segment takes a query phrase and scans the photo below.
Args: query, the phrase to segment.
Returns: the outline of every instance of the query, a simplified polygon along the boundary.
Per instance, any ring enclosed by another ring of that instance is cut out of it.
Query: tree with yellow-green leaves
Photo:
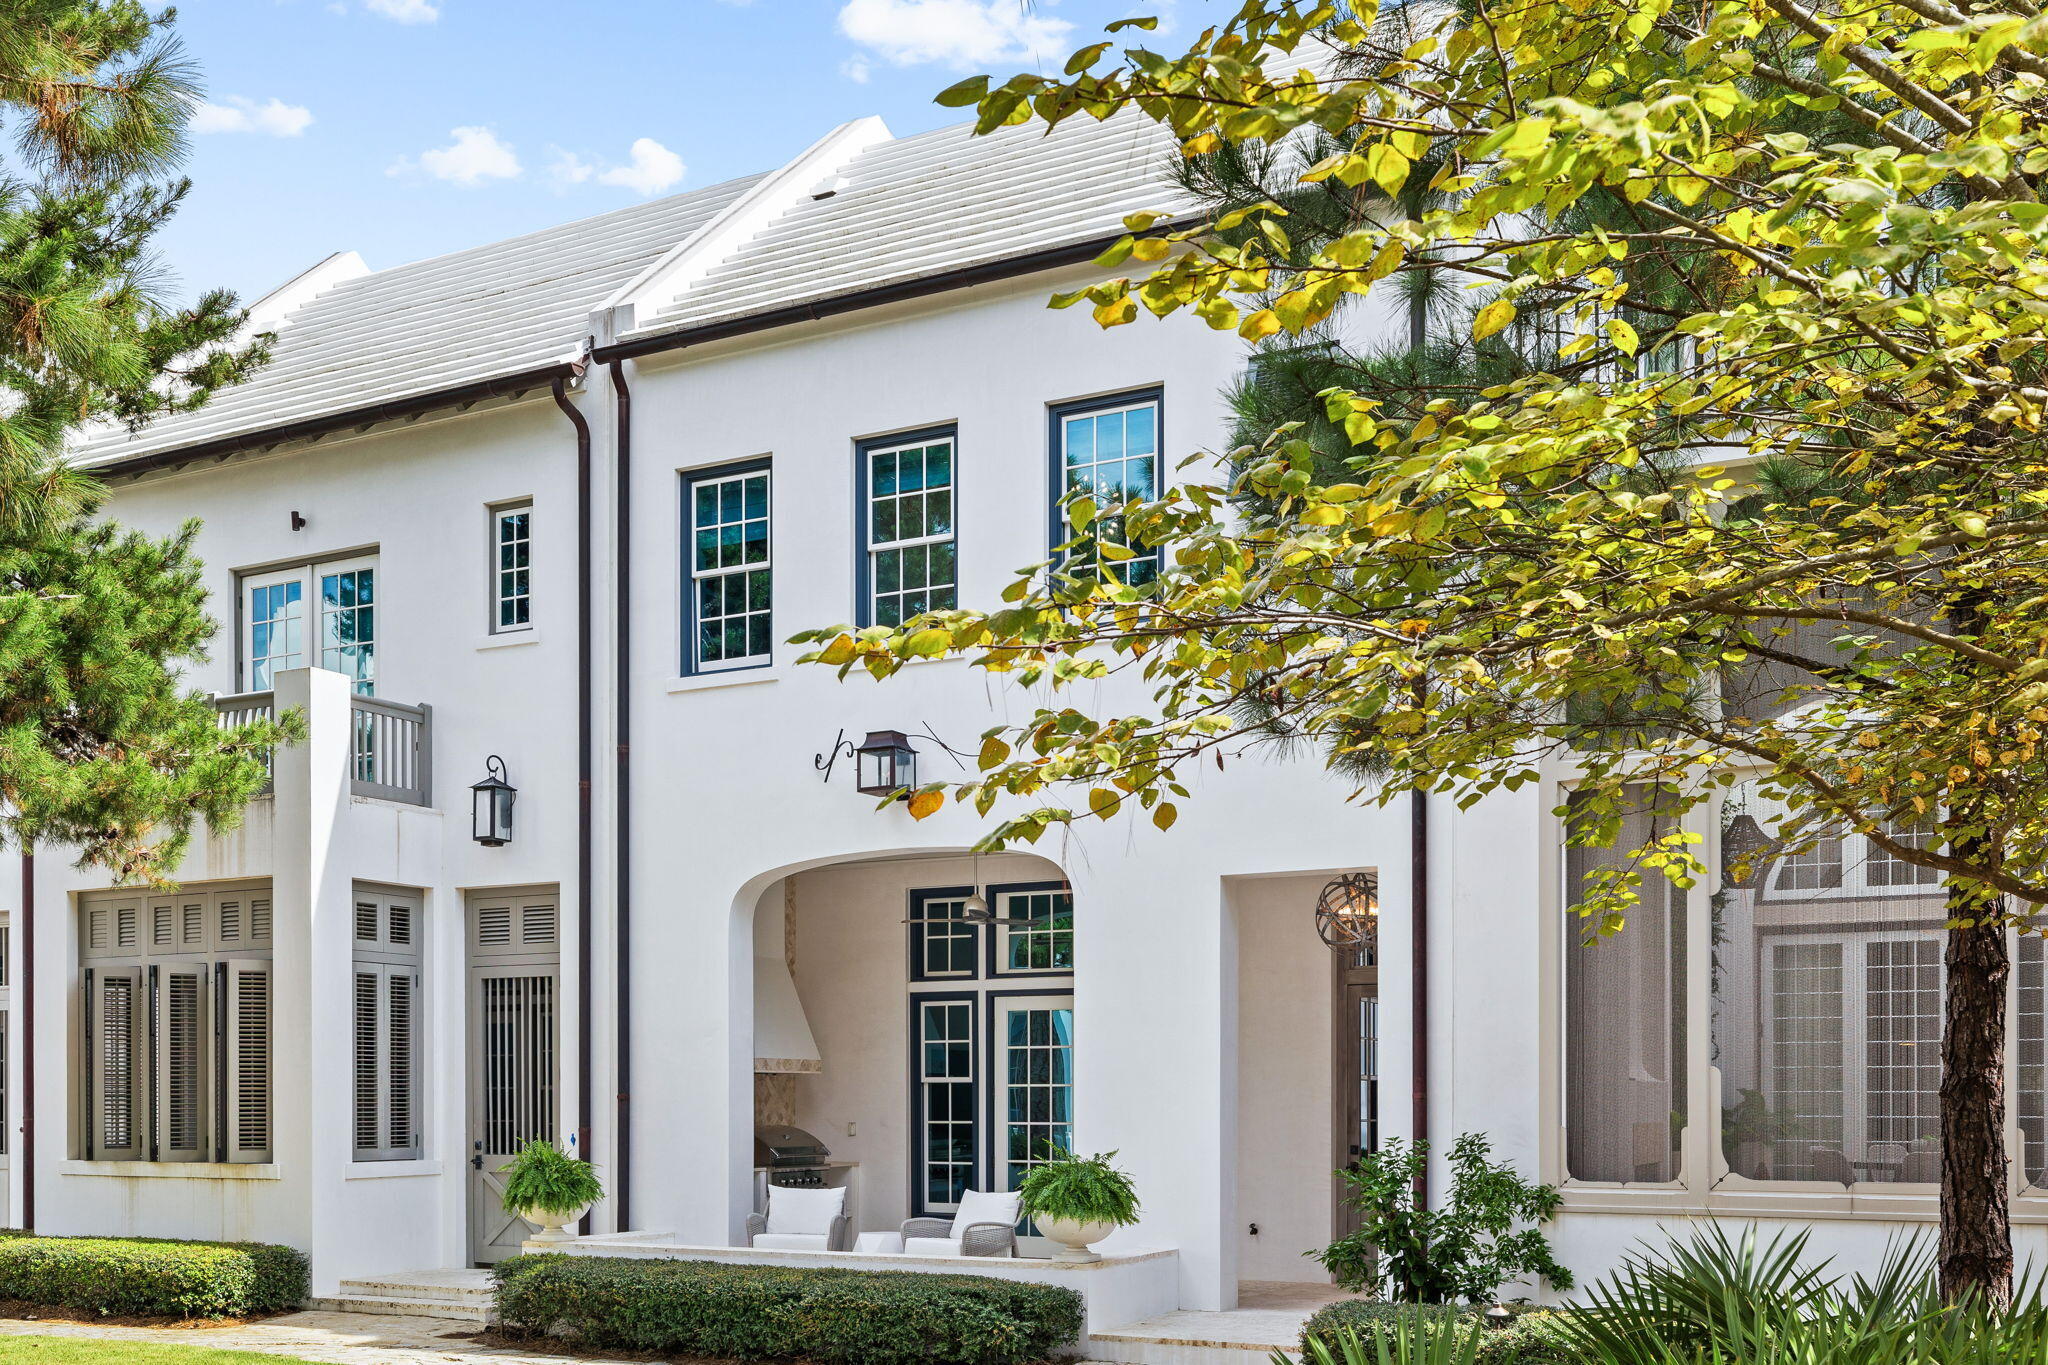
[[[193,408],[264,361],[264,339],[241,336],[244,319],[232,295],[217,290],[181,306],[161,296],[152,243],[187,191],[175,173],[197,89],[168,14],[129,0],[0,0],[0,124],[11,136],[12,156],[0,157],[0,846],[60,845],[125,879],[159,880],[170,874],[200,822],[227,829],[265,780],[264,751],[295,730],[292,722],[221,729],[211,703],[182,677],[214,632],[189,529],[171,537],[144,536],[93,519],[99,488],[63,458],[64,440],[86,421],[140,425],[161,414]]]
[[[1779,850],[1847,829],[1946,885],[1940,1270],[1946,1295],[2009,1299],[2013,1272],[2003,1131],[2007,935],[2048,903],[2048,349],[2048,13],[1937,0],[1468,0],[1400,9],[1251,0],[1176,55],[1146,49],[1144,20],[1076,53],[1063,75],[963,81],[940,99],[976,109],[981,129],[1135,112],[1169,127],[1190,159],[1323,144],[1293,178],[1398,205],[1297,243],[1283,196],[1229,208],[1193,225],[1140,214],[1102,262],[1110,277],[1053,303],[1089,307],[1102,327],[1186,312],[1268,348],[1322,335],[1348,301],[1420,271],[1471,289],[1474,339],[1536,324],[1557,340],[1539,363],[1484,387],[1402,401],[1337,383],[1320,393],[1323,453],[1293,424],[1230,456],[1231,483],[1181,486],[1145,503],[1071,499],[1072,547],[984,608],[932,613],[896,627],[810,631],[814,661],[886,676],[912,659],[950,653],[1053,690],[1119,673],[1143,679],[1152,704],[1126,715],[1055,704],[986,734],[973,778],[913,794],[920,816],[950,797],[1002,815],[990,845],[1132,810],[1170,827],[1188,765],[1279,737],[1316,742],[1333,766],[1370,768],[1362,800],[1427,789],[1471,802],[1566,762],[1577,773],[1572,842],[1611,844],[1646,790],[1674,816],[1747,779],[1792,812]],[[1687,885],[1705,871],[1685,835],[1667,832],[1588,889],[1579,907],[1592,929],[1621,933],[1645,877]],[[1119,564],[1157,550],[1158,576],[1121,574]]]

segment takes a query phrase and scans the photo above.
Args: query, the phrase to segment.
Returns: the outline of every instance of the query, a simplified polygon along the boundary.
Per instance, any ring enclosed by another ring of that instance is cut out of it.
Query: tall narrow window
[[[1683,893],[1655,870],[1642,871],[1638,905],[1621,930],[1604,937],[1573,910],[1600,873],[1627,869],[1635,852],[1669,832],[1667,817],[1656,815],[1647,789],[1631,788],[1631,808],[1612,844],[1570,847],[1566,849],[1565,978],[1566,1014],[1566,1170],[1577,1181],[1662,1184],[1679,1178],[1680,1141],[1687,1114],[1684,998],[1685,946]],[[1584,811],[1586,798],[1573,794],[1567,812]]]
[[[262,1162],[270,1160],[270,898],[267,886],[192,888],[146,898],[132,892],[93,893],[81,900],[83,1121],[78,1147],[87,1159]]]
[[[1716,908],[1712,985],[1712,1054],[1720,1072],[1722,1153],[1733,1173],[1750,1179],[1930,1185],[1939,1179],[1938,1133],[1939,1045],[1943,1007],[1942,932],[1946,919],[1942,888],[1917,866],[1887,855],[1856,830],[1804,822],[1753,784],[1735,789],[1724,813],[1724,848],[1740,850],[1746,862],[1729,855]],[[1908,822],[1889,827],[1907,844],[1925,846],[1933,826]],[[2020,1034],[2024,1070],[2027,982],[2022,969]]]
[[[925,1212],[935,1213],[954,1210],[966,1190],[975,1186],[978,1158],[977,1087],[975,1005],[971,999],[922,999],[916,1000],[919,1132],[916,1137],[921,1179],[915,1193]]]
[[[312,664],[346,674],[356,694],[374,695],[377,670],[377,558],[371,556],[296,566],[286,569],[241,577],[243,626],[242,681],[249,691],[267,691],[275,686],[275,673]]]
[[[866,559],[866,599],[861,606],[865,624],[897,625],[927,610],[946,610],[958,605],[954,509],[955,437],[949,429],[860,443],[858,453]]]
[[[531,564],[532,508],[529,503],[494,508],[491,519],[493,602],[492,630],[497,633],[522,631],[531,628]]]
[[[772,662],[772,570],[770,528],[770,472],[766,465],[695,476],[686,485],[686,512],[690,535],[686,582],[686,672],[703,672],[764,665]]]
[[[1051,526],[1052,545],[1062,545],[1076,539],[1068,521],[1068,502],[1085,496],[1102,509],[1117,509],[1127,502],[1156,500],[1160,491],[1160,398],[1156,392],[1057,406],[1052,410],[1053,482],[1055,497]],[[1113,511],[1092,524],[1077,546],[1067,553],[1069,570],[1093,572],[1097,566],[1126,583],[1141,584],[1157,577],[1157,550],[1126,546],[1123,518]],[[1126,559],[1099,551],[1105,542],[1136,551]]]
[[[354,944],[351,993],[353,1020],[353,1145],[356,1160],[412,1159],[420,1155],[419,1042],[421,967],[420,903],[415,896],[358,886],[354,906]]]

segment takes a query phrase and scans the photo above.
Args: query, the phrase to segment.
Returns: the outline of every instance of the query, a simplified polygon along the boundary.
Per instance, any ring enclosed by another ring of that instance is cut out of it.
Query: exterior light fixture
[[[1764,831],[1755,817],[1745,811],[1734,816],[1724,828],[1721,839],[1721,860],[1724,871],[1724,883],[1728,885],[1747,885],[1755,881],[1768,857],[1768,852],[1775,841]],[[1738,881],[1734,875],[1737,864],[1742,865],[1745,875]]]
[[[487,760],[487,777],[471,787],[473,798],[473,837],[478,843],[491,847],[500,847],[510,842],[513,830],[513,807],[517,791],[506,779],[506,768],[501,758],[492,754]]]
[[[1315,912],[1317,932],[1327,946],[1343,952],[1376,946],[1379,918],[1376,872],[1348,873],[1329,882],[1319,896]]]
[[[869,733],[861,744],[854,748],[857,790],[871,796],[887,797],[903,793],[917,786],[916,751],[902,731],[886,730]]]

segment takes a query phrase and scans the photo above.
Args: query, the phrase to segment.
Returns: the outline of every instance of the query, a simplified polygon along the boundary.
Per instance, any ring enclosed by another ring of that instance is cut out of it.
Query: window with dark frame
[[[685,485],[685,518],[688,531],[684,590],[685,622],[683,671],[697,673],[764,666],[772,662],[771,470],[766,462],[688,475]]]
[[[1113,509],[1131,501],[1157,500],[1161,485],[1161,393],[1156,389],[1057,405],[1050,409],[1052,504],[1049,530],[1051,547],[1072,545],[1063,555],[1066,572],[1102,572],[1129,584],[1142,584],[1157,578],[1159,550],[1127,545],[1122,518],[1113,514],[1099,518],[1077,538],[1068,520],[1069,503],[1085,496],[1102,509]],[[1127,558],[1100,549],[1106,542],[1131,552]]]
[[[859,535],[863,545],[860,611],[862,624],[895,626],[926,611],[951,609],[957,605],[957,550],[955,520],[956,436],[951,427],[862,441],[857,446]]]

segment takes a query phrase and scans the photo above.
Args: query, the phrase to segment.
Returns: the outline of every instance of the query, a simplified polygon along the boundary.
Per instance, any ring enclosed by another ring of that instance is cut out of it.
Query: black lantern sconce
[[[892,730],[869,732],[861,744],[855,745],[846,739],[842,729],[829,752],[814,757],[814,765],[828,783],[838,758],[843,755],[853,757],[856,767],[856,790],[877,797],[902,796],[917,786],[917,751],[903,732]]]
[[[1372,950],[1376,945],[1379,922],[1379,907],[1376,873],[1352,873],[1339,877],[1326,885],[1319,896],[1315,913],[1317,932],[1328,947],[1341,951]]]
[[[510,842],[513,830],[513,812],[516,790],[506,779],[506,768],[501,758],[492,754],[487,760],[487,777],[471,787],[473,798],[473,837],[478,843],[491,847],[500,847]]]

